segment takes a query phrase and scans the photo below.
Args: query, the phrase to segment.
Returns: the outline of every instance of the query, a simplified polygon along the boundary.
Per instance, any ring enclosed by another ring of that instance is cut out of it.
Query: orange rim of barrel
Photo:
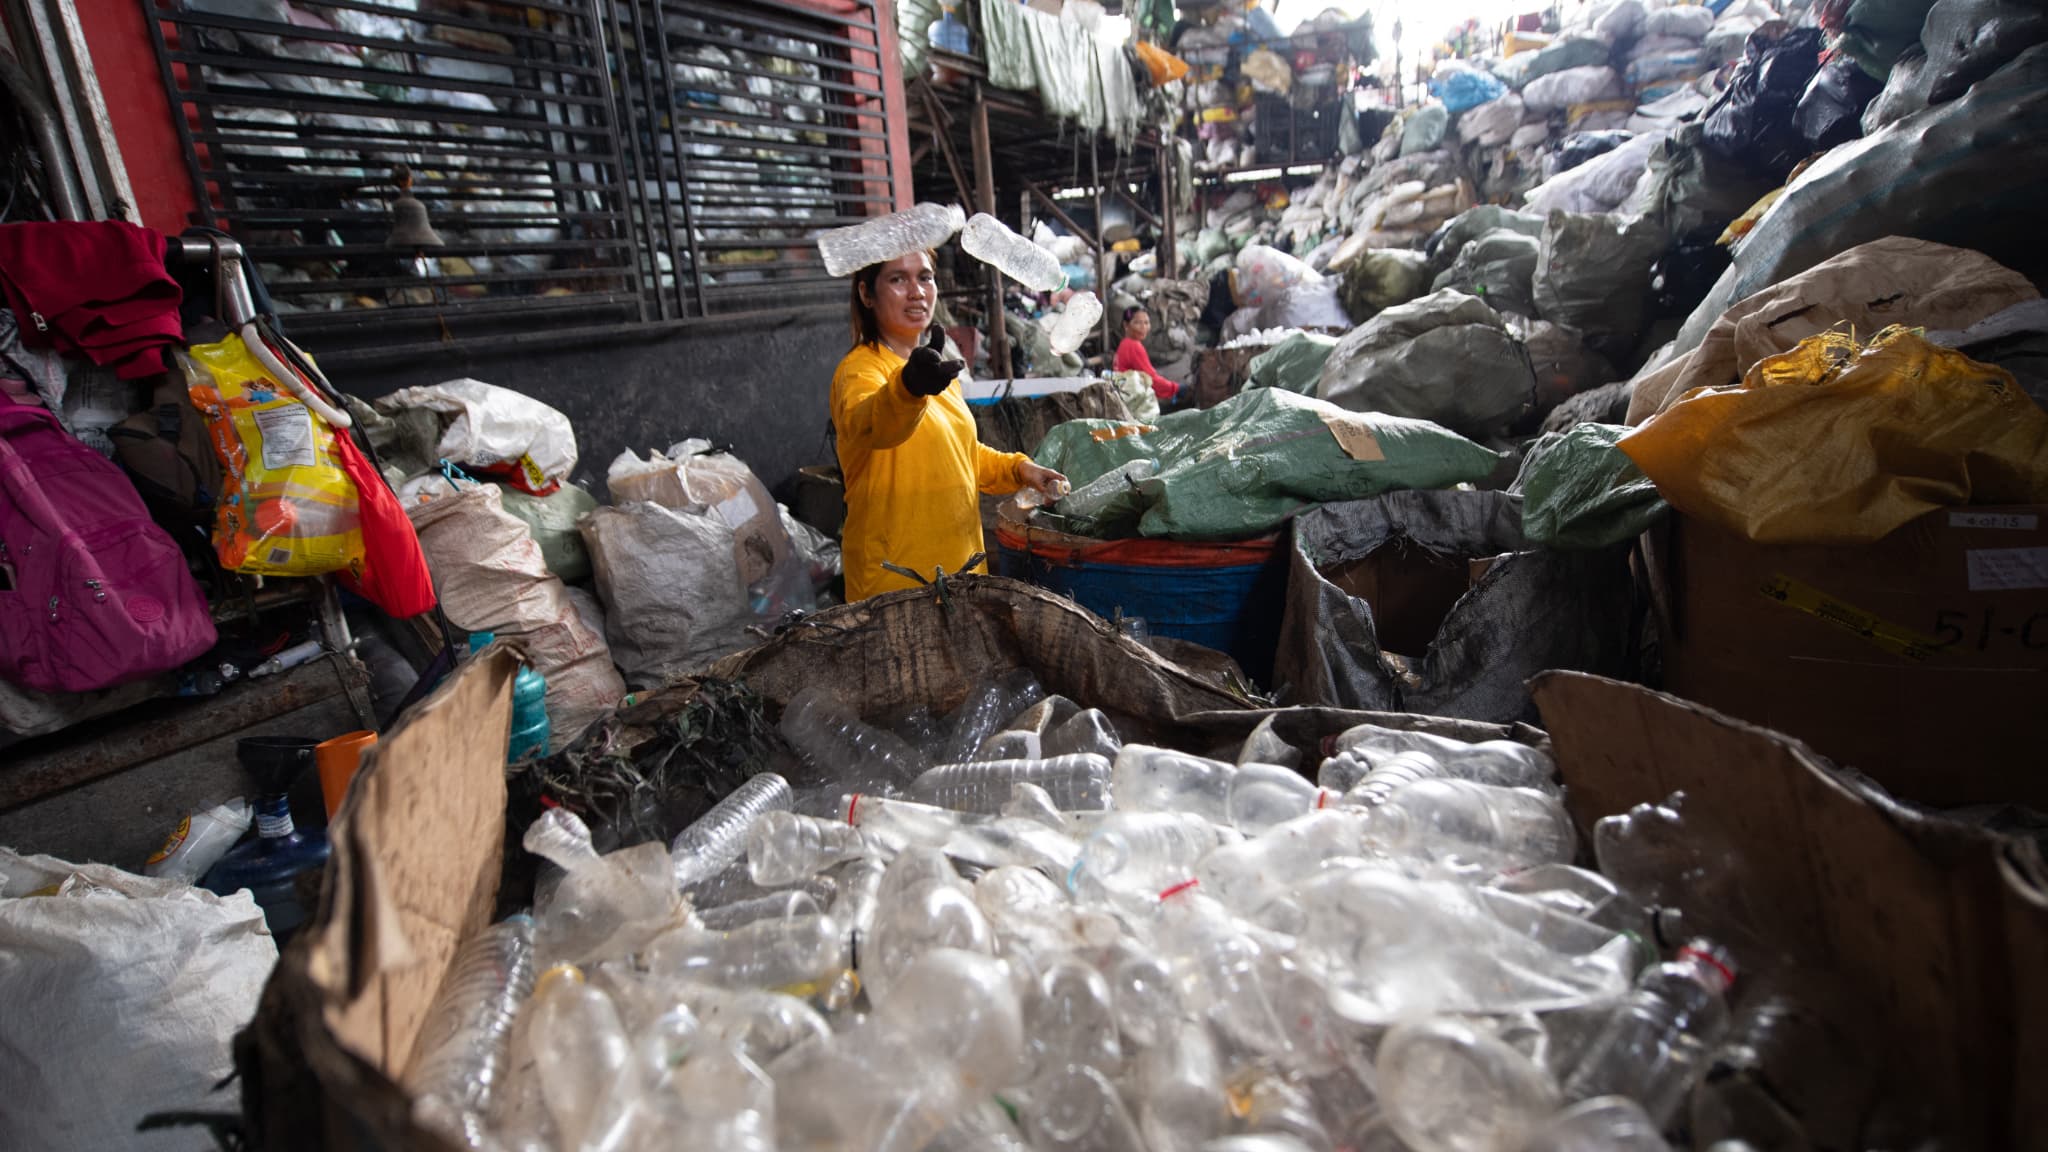
[[[1167,568],[1231,568],[1260,566],[1269,561],[1282,544],[1279,532],[1249,540],[1209,542],[1143,538],[1102,540],[1037,527],[1014,520],[1011,507],[1006,505],[996,525],[997,542],[1007,549],[1024,552],[1039,560],[1071,567],[1090,564]]]

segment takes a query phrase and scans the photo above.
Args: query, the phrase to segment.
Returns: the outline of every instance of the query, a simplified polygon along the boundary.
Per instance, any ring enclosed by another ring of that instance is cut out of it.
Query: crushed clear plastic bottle
[[[958,763],[982,758],[979,754],[986,741],[1008,721],[1029,709],[1045,697],[1043,688],[1030,673],[1014,673],[976,687],[952,716],[938,755],[939,763]]]
[[[1442,766],[1444,776],[1499,786],[1548,789],[1554,786],[1556,770],[1554,761],[1540,749],[1504,739],[1469,743],[1428,733],[1386,728],[1366,723],[1343,732],[1334,743],[1335,754],[1353,753],[1371,763],[1405,752],[1425,753]]]
[[[871,726],[852,714],[828,689],[815,686],[799,691],[785,706],[779,729],[784,738],[816,768],[841,783],[843,790],[879,793],[908,784],[931,765],[916,749],[891,732]]]
[[[1318,787],[1293,770],[1268,764],[1253,763],[1241,765],[1230,779],[1225,802],[1225,819],[1242,834],[1253,836],[1310,812],[1342,800],[1341,796]]]
[[[1064,356],[1078,350],[1097,326],[1103,316],[1103,305],[1093,292],[1083,291],[1071,296],[1062,307],[1047,335],[1054,355]]]
[[[1568,814],[1555,798],[1531,789],[1502,787],[1452,779],[1423,779],[1404,784],[1370,810],[1365,835],[1370,845],[1390,854],[1425,860],[1459,872],[1497,872],[1549,863],[1569,862],[1575,848],[1575,834]]]
[[[1381,1043],[1376,1062],[1381,1101],[1397,1133],[1416,1152],[1518,1152],[1526,1135],[1558,1109],[1559,1091],[1549,1074],[1512,1046],[1474,1024],[1457,1018],[1438,1017],[1394,1027]]]
[[[914,252],[928,251],[943,245],[966,225],[965,213],[959,206],[927,203],[858,224],[819,232],[817,245],[829,276],[844,277],[870,265],[890,261]]]
[[[961,244],[969,255],[996,268],[1005,275],[1033,291],[1056,291],[1065,286],[1066,277],[1056,257],[1027,238],[1020,236],[994,217],[984,213],[977,213],[967,220],[961,233]]]
[[[628,1036],[610,997],[587,981],[583,972],[574,966],[562,965],[548,969],[537,981],[529,1010],[534,1018],[525,1034],[531,1049],[534,1078],[561,1148],[582,1148],[588,1136],[604,1131],[622,1103],[619,1090],[632,1051]]]
[[[1380,759],[1356,775],[1348,771],[1351,766],[1366,764],[1364,759],[1353,759],[1355,753],[1345,753],[1325,763],[1323,775],[1330,781],[1349,779],[1350,783],[1340,789],[1347,805],[1363,808],[1377,807],[1400,788],[1420,780],[1444,778],[1446,774],[1436,758],[1424,752],[1402,752]],[[1324,788],[1332,788],[1332,783],[1324,782]],[[1342,766],[1332,771],[1333,764]]]
[[[1183,812],[1113,812],[1105,817],[1081,848],[1080,855],[1068,880],[1069,888],[1081,896],[1098,889],[1135,896],[1153,896],[1193,878],[1197,863],[1223,840],[1223,830],[1210,822]]]
[[[973,889],[961,878],[943,852],[927,848],[909,848],[890,864],[881,881],[871,928],[859,952],[859,976],[871,1002],[886,1005],[904,973],[926,954],[945,948],[993,955],[996,938],[976,902]]]
[[[1082,526],[1089,526],[1102,517],[1110,502],[1131,492],[1141,483],[1157,474],[1158,464],[1150,458],[1127,462],[1068,492],[1056,502],[1060,515]]]
[[[567,873],[548,900],[536,907],[536,947],[542,964],[582,964],[626,954],[682,917],[682,904],[674,883],[672,862],[666,847],[658,843],[644,844],[599,856],[581,819],[563,808],[550,808],[528,828],[521,841],[525,849],[547,860]]]
[[[1109,807],[1111,761],[1097,754],[1078,754],[1030,760],[1002,760],[944,764],[921,775],[910,785],[909,794],[917,800],[964,812],[996,813],[1012,798],[1012,784],[1029,783],[1044,789],[1058,809],[1069,811],[1098,810]]]
[[[1315,872],[1327,860],[1359,854],[1363,847],[1364,820],[1356,813],[1338,807],[1302,814],[1255,837],[1209,851],[1198,863],[1195,873],[1205,892],[1241,915],[1252,916],[1286,894],[1300,877]]]
[[[534,922],[530,916],[517,915],[490,926],[466,941],[458,950],[420,1028],[402,1084],[413,1096],[420,1114],[444,1117],[443,1125],[472,1147],[508,1070],[513,1025],[535,983]]]
[[[803,989],[807,995],[849,965],[846,931],[828,915],[813,914],[754,921],[724,933],[688,926],[672,930],[650,943],[645,957],[648,969],[664,980],[710,984],[730,988]]]
[[[762,773],[750,778],[675,837],[670,848],[678,887],[684,890],[714,878],[744,855],[748,830],[759,815],[772,810],[789,810],[794,800],[788,781],[775,773]]]
[[[993,1093],[1016,1082],[1025,1061],[1022,1006],[1007,965],[991,956],[942,947],[919,956],[903,971],[902,995],[878,1001],[874,1014],[822,1042],[792,1048],[768,1068],[776,1083],[804,1087],[776,1095],[776,1133],[779,1152],[811,1152],[855,1148],[889,1152],[917,1152]]]
[[[1687,944],[1674,960],[1653,966],[1639,976],[1632,991],[1612,1013],[1566,1081],[1566,1094],[1575,1101],[1613,1094],[1635,1100],[1661,1129],[1676,1116],[1711,1047],[1728,1025],[1729,1015],[1725,995],[1736,975],[1733,961],[1720,946],[1702,939]]]
[[[1238,771],[1237,765],[1147,745],[1125,744],[1113,764],[1111,789],[1116,809],[1127,812],[1167,812],[1191,815],[1216,823],[1227,823],[1230,781]]]
[[[1579,1102],[1551,1117],[1531,1138],[1523,1152],[1669,1152],[1669,1146],[1662,1137],[1659,1126],[1632,1100],[1624,1097],[1607,1096]]]
[[[749,873],[754,883],[768,888],[794,884],[839,864],[869,853],[869,844],[859,829],[845,823],[780,811],[769,811],[754,821],[747,834],[746,851]]]

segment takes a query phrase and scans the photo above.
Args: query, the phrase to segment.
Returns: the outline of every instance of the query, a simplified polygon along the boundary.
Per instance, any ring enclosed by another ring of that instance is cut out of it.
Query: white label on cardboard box
[[[1949,514],[1949,526],[1955,528],[1998,529],[2032,531],[2038,527],[2038,517],[2033,514],[1953,511]]]
[[[2048,588],[2048,547],[2029,548],[1973,549],[1966,551],[1969,590],[1973,591],[2016,590]]]
[[[1383,461],[1386,457],[1369,424],[1362,416],[1347,414],[1325,414],[1322,418],[1345,453],[1354,460],[1365,462]]]

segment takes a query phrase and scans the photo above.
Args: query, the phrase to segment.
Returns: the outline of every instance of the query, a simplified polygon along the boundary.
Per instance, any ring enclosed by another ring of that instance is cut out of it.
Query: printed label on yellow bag
[[[356,489],[336,457],[334,430],[275,380],[235,334],[217,343],[191,347],[190,356],[198,370],[188,374],[188,395],[207,424],[208,438],[224,469],[212,542],[222,564],[229,569],[258,575],[310,576],[360,565],[364,553]]]

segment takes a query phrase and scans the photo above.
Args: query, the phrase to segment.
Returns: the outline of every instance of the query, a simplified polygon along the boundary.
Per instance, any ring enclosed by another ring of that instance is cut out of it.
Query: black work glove
[[[943,352],[945,336],[942,328],[934,324],[930,330],[930,337],[924,345],[913,349],[901,373],[904,386],[913,395],[923,397],[934,396],[944,391],[965,366],[963,361],[945,359]]]

